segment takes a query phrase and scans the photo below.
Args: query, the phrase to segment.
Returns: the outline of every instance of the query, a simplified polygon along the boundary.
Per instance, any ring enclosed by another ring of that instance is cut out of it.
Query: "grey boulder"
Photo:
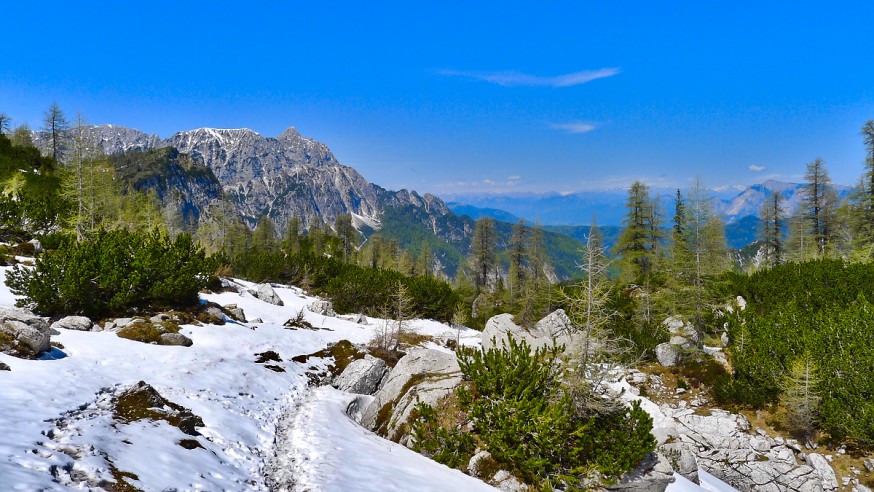
[[[0,323],[0,352],[22,358],[29,359],[37,358],[43,353],[51,350],[50,339],[50,335],[34,327],[17,320],[5,320]]]
[[[80,331],[91,331],[93,326],[92,322],[88,317],[82,316],[67,316],[55,322],[51,325],[51,329],[64,329]]]
[[[328,300],[317,300],[309,305],[308,309],[313,313],[331,317],[336,316],[336,312],[334,310],[332,302]]]
[[[163,333],[160,337],[160,345],[175,346],[183,346],[188,347],[192,345],[193,341],[188,337],[182,334],[178,333]]]
[[[258,284],[250,292],[255,298],[274,305],[280,306],[284,305],[282,301],[271,286],[268,284]]]
[[[357,394],[370,395],[377,391],[381,383],[388,372],[388,368],[384,360],[372,356],[368,354],[363,358],[352,361],[334,381],[333,386],[343,391]]]

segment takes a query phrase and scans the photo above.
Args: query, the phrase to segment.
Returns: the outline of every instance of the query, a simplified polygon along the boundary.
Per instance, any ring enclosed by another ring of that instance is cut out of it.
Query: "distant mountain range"
[[[453,276],[459,264],[468,253],[475,222],[469,216],[455,214],[439,197],[407,190],[390,191],[369,182],[354,169],[339,163],[325,144],[302,136],[292,127],[276,137],[265,137],[249,129],[220,129],[204,128],[177,133],[165,139],[126,127],[103,125],[88,128],[91,145],[108,156],[119,177],[141,190],[154,190],[164,206],[179,212],[187,229],[195,229],[203,216],[210,214],[210,205],[223,197],[252,228],[265,215],[271,218],[282,233],[292,216],[300,218],[305,227],[323,223],[332,224],[339,214],[352,214],[354,226],[367,237],[378,232],[385,237],[397,239],[402,247],[417,250],[424,241],[428,243],[446,273]],[[544,243],[553,263],[555,279],[565,279],[576,273],[576,256],[581,243],[556,232],[545,232]],[[497,222],[498,248],[504,248],[509,240],[511,223]],[[47,143],[34,134],[35,144],[44,147]]]
[[[552,226],[566,226],[589,225],[595,217],[599,225],[620,226],[626,212],[627,191],[623,190],[602,191],[587,191],[568,194],[551,193],[541,194],[524,193],[490,194],[466,194],[452,195],[449,204],[453,211],[476,218],[486,216],[499,220],[520,219]],[[722,216],[727,225],[749,216],[757,217],[766,198],[773,192],[780,192],[784,198],[784,212],[791,213],[798,209],[801,199],[803,184],[791,183],[769,180],[761,184],[752,185],[731,196],[713,196],[711,200],[715,212]],[[654,188],[651,193],[658,197],[665,211],[665,217],[672,217],[676,189]],[[833,185],[841,198],[848,196],[852,189],[848,186]]]

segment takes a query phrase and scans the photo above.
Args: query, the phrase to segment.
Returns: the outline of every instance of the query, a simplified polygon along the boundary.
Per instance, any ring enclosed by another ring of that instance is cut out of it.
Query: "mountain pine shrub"
[[[560,347],[542,348],[532,354],[527,343],[510,338],[507,346],[483,351],[467,348],[460,349],[458,359],[465,381],[455,395],[473,431],[475,444],[489,452],[501,468],[510,470],[530,484],[568,488],[583,486],[591,479],[612,482],[635,467],[657,444],[651,434],[652,420],[637,404],[629,408],[621,405],[600,405],[596,408],[576,408],[562,385],[562,371],[558,358]],[[433,458],[451,466],[461,464],[473,452],[469,439],[459,428],[435,430],[436,416],[426,405],[420,405],[417,418],[412,427],[415,446]]]
[[[92,240],[80,242],[68,238],[54,251],[49,251],[37,258],[33,268],[17,266],[7,274],[6,282],[15,294],[24,297],[16,303],[21,307],[29,307],[41,315],[52,316],[79,314],[95,319],[106,316],[127,314],[141,310],[191,307],[198,302],[198,292],[205,287],[216,265],[194,242],[188,234],[180,234],[174,241],[159,233],[137,233],[121,230],[99,231]]]

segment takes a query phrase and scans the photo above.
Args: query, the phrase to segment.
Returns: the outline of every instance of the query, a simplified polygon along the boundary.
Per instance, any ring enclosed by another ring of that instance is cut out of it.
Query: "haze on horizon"
[[[4,7],[7,24],[0,59],[0,109],[18,123],[40,128],[43,111],[55,100],[72,120],[78,110],[93,124],[118,124],[163,136],[197,127],[248,128],[273,137],[289,126],[328,145],[339,160],[383,187],[449,195],[477,192],[560,192],[621,188],[637,178],[658,187],[686,187],[697,174],[712,188],[741,186],[773,179],[799,182],[806,163],[822,156],[835,183],[854,184],[862,172],[864,152],[858,128],[874,115],[874,68],[869,60],[874,47],[868,21],[874,16],[874,4],[858,2],[827,6],[806,2],[699,4],[668,9],[659,5],[606,2],[529,8],[498,3],[470,6],[466,2],[385,6],[346,3],[266,4],[252,7],[226,1],[200,5],[162,1],[151,6],[20,2]]]

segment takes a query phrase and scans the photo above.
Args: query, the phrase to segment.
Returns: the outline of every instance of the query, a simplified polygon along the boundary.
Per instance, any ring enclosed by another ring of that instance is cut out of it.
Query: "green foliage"
[[[455,428],[447,429],[437,423],[437,411],[429,405],[419,402],[413,412],[417,417],[414,421],[412,428],[413,446],[414,450],[430,458],[453,468],[460,468],[467,465],[474,452],[476,446],[472,435]]]
[[[380,316],[380,310],[390,304],[397,290],[398,281],[402,283],[411,299],[411,309],[422,317],[444,321],[450,321],[459,297],[446,282],[433,277],[411,277],[392,270],[377,269],[344,263],[343,259],[316,255],[311,253],[287,254],[254,247],[235,255],[230,261],[236,274],[254,281],[268,281],[304,285],[311,290],[330,298],[339,313],[361,312],[370,316]]]
[[[820,430],[826,431],[832,439],[867,449],[874,449],[874,347],[870,340],[874,329],[874,283],[874,264],[851,264],[836,260],[823,259],[804,263],[790,263],[747,276],[731,275],[732,289],[745,297],[748,302],[746,311],[727,316],[731,345],[729,349],[735,371],[732,378],[722,378],[715,384],[714,393],[719,401],[757,407],[783,399],[784,403],[791,400],[792,385],[786,383],[799,359],[805,357],[817,362],[818,371],[810,394],[817,395],[816,412]]]
[[[646,454],[654,450],[656,443],[650,433],[652,422],[649,416],[636,405],[630,408],[606,406],[598,409],[576,408],[560,383],[562,374],[558,361],[559,347],[541,348],[532,354],[526,342],[518,342],[511,337],[507,347],[492,349],[486,352],[470,349],[459,350],[459,364],[467,383],[458,389],[456,396],[472,425],[477,439],[502,467],[512,471],[531,484],[570,487],[580,484],[584,479],[599,475],[608,482],[614,480],[637,465]],[[434,420],[428,421],[429,410],[425,410],[416,425],[431,432],[425,442],[434,458],[447,455],[454,458],[463,443],[453,431],[436,432],[433,428]]]
[[[56,251],[48,252],[35,260],[35,267],[31,269],[18,266],[8,273],[6,282],[15,294],[25,297],[18,302],[18,306],[31,306],[36,313],[49,316],[80,314],[95,318],[110,315],[126,314],[140,309],[186,307],[198,303],[198,291],[205,286],[214,268],[214,262],[196,246],[189,235],[183,234],[172,240],[158,233],[133,233],[125,230],[99,231],[92,240],[83,242],[65,240]]]

